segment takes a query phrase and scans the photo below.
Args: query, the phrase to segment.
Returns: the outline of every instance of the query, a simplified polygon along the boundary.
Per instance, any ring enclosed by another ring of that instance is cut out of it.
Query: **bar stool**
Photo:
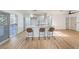
[[[39,41],[40,39],[40,34],[43,33],[45,39],[46,39],[45,36],[45,28],[40,28],[39,31]]]
[[[48,30],[47,36],[51,34],[49,33],[52,32],[52,36],[53,38],[53,33],[55,29],[56,28],[50,27]],[[49,38],[50,38],[50,37],[49,36]]]
[[[32,28],[27,28],[27,30],[26,30],[28,34],[28,36],[26,39],[28,38],[28,40],[30,35],[29,34],[32,33],[32,37],[31,37],[33,41],[33,32]]]

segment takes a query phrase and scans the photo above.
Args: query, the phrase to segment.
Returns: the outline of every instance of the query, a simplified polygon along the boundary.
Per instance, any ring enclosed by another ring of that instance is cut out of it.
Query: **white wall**
[[[52,16],[53,22],[53,26],[54,24],[55,29],[66,29],[66,17],[68,16],[68,12],[64,11],[59,11],[56,10],[52,11],[48,11],[48,15]]]
[[[24,30],[23,27],[24,27],[23,20],[23,15],[15,11],[11,10],[5,10],[2,12],[6,12],[12,14],[16,14],[18,17],[18,32],[16,33],[19,33],[23,31]]]
[[[53,22],[53,26],[54,24],[55,29],[66,29],[66,16],[62,14],[60,14],[56,15],[58,14],[52,16]]]

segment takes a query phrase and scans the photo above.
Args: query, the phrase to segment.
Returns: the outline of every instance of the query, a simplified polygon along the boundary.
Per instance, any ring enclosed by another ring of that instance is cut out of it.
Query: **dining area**
[[[29,38],[32,38],[32,40],[36,37],[39,39],[37,40],[41,40],[41,36],[42,37],[46,40],[48,37],[50,40],[50,37],[54,37],[53,33],[54,35],[54,31],[55,29],[52,23],[53,22],[52,19],[53,21],[52,17],[45,14],[33,14],[31,15],[30,16],[28,20],[26,17],[25,21],[26,25],[25,29],[26,33],[26,40],[29,40]]]

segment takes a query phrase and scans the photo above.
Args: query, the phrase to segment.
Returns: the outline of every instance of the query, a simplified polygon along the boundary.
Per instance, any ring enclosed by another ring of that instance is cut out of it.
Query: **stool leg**
[[[39,41],[40,39],[40,31],[39,33]]]
[[[49,40],[50,38],[50,31],[49,33]]]
[[[32,33],[32,41],[33,39],[33,31]]]
[[[54,37],[54,39],[56,39],[55,36],[53,36],[53,31],[52,33],[52,37]]]
[[[29,38],[29,32],[28,34],[28,40]]]
[[[44,33],[44,37],[46,41],[46,39],[45,32]]]
[[[26,35],[26,39],[27,41],[27,37]]]
[[[29,34],[28,34],[28,36],[26,38],[27,41],[29,38],[29,36],[28,38]]]
[[[29,37],[26,37],[26,41],[27,39]]]
[[[47,33],[47,39],[48,37],[48,31]]]
[[[49,32],[47,32],[47,37],[49,40]]]
[[[28,37],[25,39],[28,40],[29,38],[29,34],[28,32]]]
[[[52,37],[55,37],[53,35],[53,31],[52,33]]]

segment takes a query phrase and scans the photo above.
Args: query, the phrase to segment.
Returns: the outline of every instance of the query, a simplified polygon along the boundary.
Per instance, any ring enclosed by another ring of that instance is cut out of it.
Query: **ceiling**
[[[49,15],[57,15],[61,14],[65,15],[69,14],[69,11],[73,12],[71,13],[75,13],[79,12],[78,10],[15,10],[18,12],[24,15],[24,16],[33,14],[42,15],[46,14]]]
[[[18,12],[23,14],[23,15],[36,14],[46,14],[50,15],[61,14],[68,14],[68,10],[15,10]]]

